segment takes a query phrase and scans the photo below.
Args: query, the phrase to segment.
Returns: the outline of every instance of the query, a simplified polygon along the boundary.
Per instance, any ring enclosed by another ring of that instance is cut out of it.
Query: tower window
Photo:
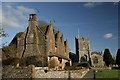
[[[98,64],[98,58],[96,57],[94,57],[93,62],[94,64]]]

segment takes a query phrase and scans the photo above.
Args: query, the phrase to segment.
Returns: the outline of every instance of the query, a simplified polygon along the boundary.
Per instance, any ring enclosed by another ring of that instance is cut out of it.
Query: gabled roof
[[[91,52],[91,55],[95,54],[99,55],[103,55],[101,54],[103,53],[99,52],[94,51],[96,52]]]
[[[20,32],[16,34],[14,38],[16,37],[20,37],[24,32]]]
[[[65,43],[64,42],[64,38],[63,33],[61,37],[60,36],[61,42]]]
[[[48,55],[51,57],[55,56],[61,58],[68,60],[72,60],[71,59],[65,56],[59,54],[56,54],[52,55]]]
[[[38,25],[38,27],[45,36],[47,36],[49,33],[50,29],[50,25],[45,26],[47,25],[41,26]],[[53,28],[53,33],[54,35],[55,31]]]
[[[16,46],[17,42],[16,44],[17,41],[17,38],[21,36],[24,32],[20,32],[18,33],[17,33],[10,43],[9,46],[13,45],[14,43]]]
[[[65,47],[67,44],[68,46],[68,41],[67,40],[65,41],[64,42]]]
[[[57,33],[55,33],[55,41],[59,40],[58,39],[59,37],[61,41],[60,35],[60,31],[57,31]]]

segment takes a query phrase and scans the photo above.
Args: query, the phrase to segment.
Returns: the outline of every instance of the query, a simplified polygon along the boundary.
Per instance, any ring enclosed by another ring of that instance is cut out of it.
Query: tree
[[[108,68],[111,63],[112,65],[112,56],[109,50],[110,49],[105,49],[103,56],[103,60],[105,61],[106,66],[108,66]]]
[[[3,28],[0,28],[0,39],[4,37],[8,37],[8,36],[7,32],[6,34]],[[7,42],[3,42],[5,43],[0,44],[1,47],[2,45],[2,47],[6,45]]]
[[[6,33],[5,32],[2,27],[0,30],[0,37],[7,37],[9,35]]]
[[[45,27],[46,25],[46,27],[50,24],[45,21],[39,20],[38,23],[39,27]]]
[[[36,66],[37,67],[44,67],[48,66],[47,58],[45,61],[45,57],[47,56],[43,55],[44,56],[41,55],[40,57],[36,56],[31,56],[24,58],[25,62],[25,66],[26,64],[27,66],[32,64]],[[44,60],[43,61],[43,59],[44,59]]]
[[[118,49],[116,57],[116,63],[120,68],[120,49]]]
[[[112,65],[115,65],[116,64],[116,60],[114,56],[112,59]]]
[[[8,65],[12,65],[17,63],[18,61],[20,59],[16,57],[16,50],[11,49],[9,46],[3,46],[2,49],[2,64],[3,66]]]

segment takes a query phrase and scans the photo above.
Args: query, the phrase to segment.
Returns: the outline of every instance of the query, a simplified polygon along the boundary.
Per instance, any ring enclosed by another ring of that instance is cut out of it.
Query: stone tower
[[[78,63],[85,62],[90,62],[91,61],[90,48],[90,44],[89,37],[85,37],[87,38],[79,36],[75,38],[76,47],[76,51],[77,61]]]

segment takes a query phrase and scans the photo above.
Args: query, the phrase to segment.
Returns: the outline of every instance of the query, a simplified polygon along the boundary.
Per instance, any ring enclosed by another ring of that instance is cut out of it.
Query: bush
[[[68,62],[65,63],[66,66],[70,66],[70,63]]]
[[[31,65],[32,64],[36,66],[37,67],[43,67],[47,66],[47,62],[39,60],[36,56],[29,56],[31,57],[27,57],[26,60],[26,65]]]
[[[8,65],[15,65],[19,62],[19,58],[10,57],[4,60],[2,60],[2,64],[3,66]]]
[[[85,67],[86,67],[86,68],[90,66],[89,63],[85,62],[81,62],[83,63],[78,64],[78,66]]]
[[[2,58],[4,59],[12,57],[15,57],[16,53],[16,50],[11,49],[9,46],[3,46],[2,51],[2,55],[3,57]]]

